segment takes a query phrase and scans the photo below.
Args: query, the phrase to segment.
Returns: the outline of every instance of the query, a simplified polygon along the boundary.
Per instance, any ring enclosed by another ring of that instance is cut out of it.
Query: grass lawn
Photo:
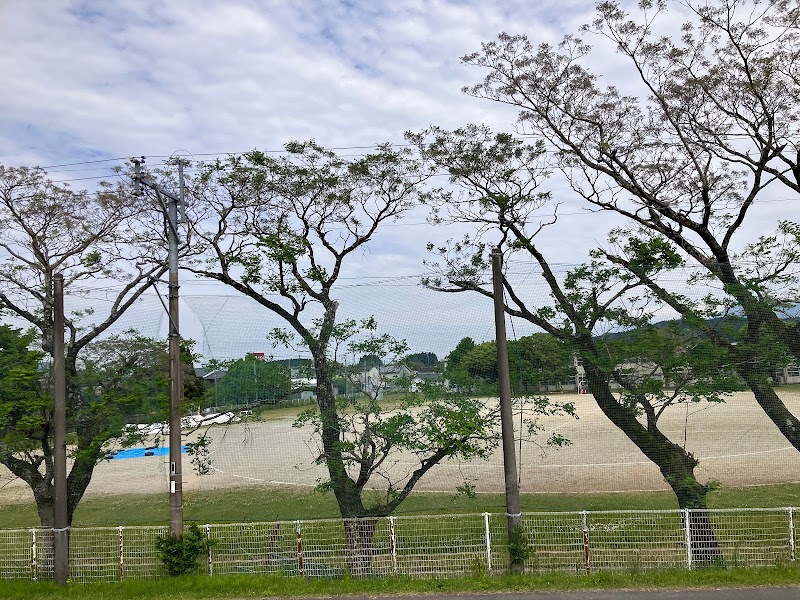
[[[241,487],[237,488],[185,493],[185,520],[201,523],[243,522],[304,519],[337,518],[339,514],[332,494],[323,494],[304,488]],[[521,498],[522,511],[530,512],[676,509],[677,505],[673,493],[666,491],[638,493],[558,494],[523,494]],[[80,503],[74,518],[74,526],[100,526],[164,524],[168,522],[168,495],[138,495],[132,494],[89,498]],[[504,496],[500,494],[479,494],[472,498],[432,493],[415,493],[400,506],[397,515],[414,515],[456,513],[504,512]],[[770,486],[719,490],[708,496],[711,508],[764,508],[800,506],[800,484],[783,484]],[[0,505],[0,528],[15,528],[37,526],[38,518],[32,503]]]
[[[637,573],[601,573],[578,577],[564,574],[528,575],[416,580],[400,578],[355,580],[347,579],[310,579],[261,576],[231,576],[219,577],[187,576],[163,580],[128,581],[108,584],[71,584],[63,588],[49,582],[34,583],[9,581],[0,581],[0,597],[9,600],[54,600],[59,599],[90,600],[176,599],[187,598],[218,599],[284,597],[326,597],[358,594],[364,596],[406,594],[520,592],[574,590],[631,589],[671,589],[800,585],[800,570],[796,566],[780,567],[745,569],[641,572]]]

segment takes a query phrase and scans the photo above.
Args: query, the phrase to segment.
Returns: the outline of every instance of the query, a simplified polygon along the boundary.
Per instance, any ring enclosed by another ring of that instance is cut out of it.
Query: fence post
[[[796,561],[795,535],[794,526],[793,511],[792,507],[787,507],[788,515],[789,539],[790,561]]]
[[[303,564],[303,551],[301,531],[301,520],[296,520],[297,546],[297,555],[299,575],[304,577]]]
[[[483,514],[484,518],[485,540],[486,545],[487,565],[487,571],[490,576],[493,570],[492,563],[491,538],[490,529],[489,514],[490,513],[486,512]]]
[[[119,525],[118,530],[119,552],[119,577],[120,581],[124,581],[124,527]]]
[[[590,544],[589,539],[588,518],[587,511],[582,511],[581,515],[582,517],[582,523],[583,539],[584,549],[585,571],[588,576],[590,573]]]
[[[389,516],[388,519],[389,523],[390,537],[390,546],[392,561],[392,571],[394,576],[397,576],[398,572],[397,555],[397,549],[395,527],[395,516]]]
[[[689,514],[691,509],[681,509],[683,520],[684,527],[686,548],[687,556],[687,566],[690,570],[692,567],[692,545],[690,523],[690,518]]]
[[[37,546],[36,529],[32,527],[31,532],[31,572],[33,581],[38,581],[38,570],[37,561],[38,555],[37,550]]]
[[[207,524],[205,527],[205,531],[207,547],[207,567],[209,576],[213,576],[213,562],[211,544],[210,533],[211,525]]]

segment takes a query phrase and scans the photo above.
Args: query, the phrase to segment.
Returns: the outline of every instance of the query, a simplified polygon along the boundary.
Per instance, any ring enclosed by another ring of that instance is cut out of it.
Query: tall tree
[[[538,333],[530,336],[524,336],[517,340],[508,341],[509,366],[512,392],[516,394],[536,392],[554,385],[558,388],[568,377],[573,380],[576,373],[574,362],[574,349],[562,340],[545,333]],[[497,351],[495,342],[485,342],[476,346],[466,355],[460,363],[467,373],[488,383],[496,384],[498,376],[497,363]]]
[[[423,411],[426,425],[404,432],[405,442],[384,435],[390,430],[399,435],[403,419],[389,419],[376,428],[367,428],[366,438],[354,444],[346,424],[356,417],[370,423],[377,405],[373,400],[359,418],[336,401],[332,380],[337,375],[339,346],[364,327],[355,321],[337,321],[336,285],[350,259],[364,250],[383,226],[404,214],[426,196],[421,187],[433,171],[409,152],[384,146],[360,158],[345,160],[311,142],[287,144],[285,156],[275,157],[257,151],[206,166],[194,192],[203,208],[194,224],[199,256],[190,269],[198,274],[222,282],[252,299],[284,321],[286,329],[273,332],[277,343],[292,344],[295,338],[308,349],[313,359],[318,415],[313,422],[321,445],[320,462],[328,468],[329,484],[344,520],[353,573],[360,576],[368,566],[374,521],[356,521],[351,518],[381,516],[391,513],[430,469],[448,456],[476,454],[492,436],[487,434],[487,423],[478,410]],[[366,502],[363,493],[368,482],[380,474],[388,453],[405,445],[416,453],[418,463],[403,484],[382,501]],[[362,354],[376,353],[371,346],[358,347]],[[454,419],[452,428],[441,420]],[[367,331],[375,327],[368,321]]]
[[[402,361],[413,370],[423,370],[432,371],[438,369],[440,364],[437,355],[432,352],[419,352],[408,355]]]
[[[235,406],[265,404],[278,402],[289,394],[291,390],[290,371],[288,365],[270,362],[261,359],[253,354],[249,354],[243,358],[235,361],[228,365],[226,373],[219,382],[216,398],[217,405]]]
[[[377,376],[361,381],[362,371],[357,367],[343,369],[352,382],[363,381],[360,394],[337,398],[338,427],[345,466],[352,473],[358,473],[353,482],[360,494],[374,477],[385,482],[385,495],[381,502],[375,503],[361,516],[375,517],[388,515],[407,498],[414,486],[429,469],[448,457],[456,457],[462,460],[487,459],[501,440],[498,429],[499,405],[487,405],[485,399],[466,394],[449,392],[439,383],[422,384],[420,392],[406,394],[398,404],[387,410],[379,402],[383,393],[393,382],[392,373],[377,368]],[[346,343],[350,352],[372,354],[388,365],[398,365],[408,350],[408,344],[389,335],[377,333],[377,324],[372,317],[358,322],[346,320],[336,326],[333,334],[338,343]],[[354,574],[365,574],[372,554],[372,537],[377,519],[362,520],[349,524],[359,535],[349,535],[352,556],[351,565]],[[541,415],[575,414],[572,404],[550,403],[545,397],[532,400],[521,399],[521,405],[528,409],[527,432],[521,432],[526,439],[542,432],[543,428],[538,420]],[[295,426],[311,425],[317,436],[320,463],[324,461],[325,453],[321,442],[325,421],[321,413],[312,408],[298,416]],[[405,468],[395,469],[398,460],[408,461],[410,454],[420,461],[420,467],[410,473]],[[559,446],[569,442],[559,435],[551,435],[545,444]],[[333,484],[327,481],[322,488],[330,488]]]
[[[493,298],[485,278],[487,266],[483,236],[492,235],[507,254],[520,253],[534,261],[550,292],[552,304],[534,308],[510,279],[504,277],[504,289],[507,296],[506,313],[526,320],[575,349],[583,361],[588,387],[601,410],[659,469],[674,492],[681,508],[701,509],[692,515],[693,551],[696,561],[714,561],[720,553],[705,508],[709,485],[700,483],[694,473],[698,460],[659,429],[657,417],[640,422],[641,411],[657,416],[659,404],[693,400],[697,396],[681,390],[669,399],[618,375],[625,362],[624,355],[610,353],[598,332],[646,326],[650,318],[653,299],[646,294],[647,287],[623,269],[598,258],[563,275],[553,269],[547,257],[536,244],[535,236],[555,218],[543,222],[531,214],[550,198],[537,190],[547,172],[542,144],[528,145],[507,134],[494,135],[485,127],[471,126],[451,132],[435,128],[419,134],[407,134],[428,160],[449,172],[453,183],[462,187],[463,195],[445,194],[438,201],[439,218],[480,225],[479,238],[429,247],[438,258],[427,262],[434,274],[425,282],[436,289],[451,292],[473,291]],[[648,264],[647,271],[651,278],[670,264],[664,262]],[[628,392],[619,398],[613,393],[612,380]],[[649,360],[657,363],[658,355],[649,351]],[[714,401],[719,397],[711,391],[705,398]]]
[[[37,339],[46,353],[52,353],[53,321],[53,278],[56,273],[63,273],[65,294],[69,298],[88,293],[87,286],[106,283],[110,307],[108,314],[100,315],[92,309],[67,315],[67,412],[75,437],[74,460],[67,478],[69,522],[91,478],[94,467],[104,456],[103,445],[108,439],[102,413],[96,412],[97,404],[83,395],[78,380],[79,361],[83,350],[110,328],[166,268],[161,241],[163,224],[153,214],[151,207],[132,198],[125,188],[101,184],[97,192],[76,192],[50,181],[41,169],[9,168],[0,166],[0,308],[17,319],[26,321],[37,331]],[[22,457],[0,450],[0,461],[32,488],[43,526],[51,526],[53,497],[51,428],[48,420],[47,434],[37,438],[37,446]]]
[[[52,394],[43,386],[43,374],[40,370],[40,362],[45,353],[29,350],[35,336],[32,332],[24,333],[7,325],[0,325],[0,454],[3,458],[3,464],[11,470],[27,475],[31,465],[38,470],[41,465],[45,471],[45,476],[39,479],[30,477],[24,481],[33,488],[53,477],[53,463],[41,452],[41,448],[50,448],[48,441],[51,437]],[[42,517],[42,523],[52,522],[52,505],[37,504],[37,509],[46,513]]]
[[[466,369],[462,364],[464,359],[475,346],[474,340],[470,337],[466,337],[461,339],[454,349],[450,353],[447,358],[444,374],[449,386],[457,390],[468,391],[471,383],[469,374]]]
[[[600,2],[596,20],[582,30],[612,43],[628,65],[624,92],[613,86],[603,87],[590,66],[601,64],[589,43],[571,34],[556,49],[544,43],[536,47],[524,36],[503,35],[462,60],[489,71],[482,83],[465,89],[467,93],[520,108],[519,128],[540,136],[555,148],[559,167],[575,190],[592,206],[625,216],[632,225],[615,233],[605,258],[626,268],[666,303],[731,354],[760,406],[791,444],[800,451],[800,419],[789,410],[770,384],[772,362],[761,360],[775,342],[783,345],[796,362],[800,362],[800,332],[796,321],[781,318],[782,311],[799,300],[794,266],[800,258],[800,225],[776,219],[773,232],[758,236],[748,232],[759,219],[752,211],[770,193],[796,197],[800,187],[800,134],[796,125],[800,116],[800,10],[795,2],[776,0],[755,3],[727,0],[700,3],[686,0],[689,17],[679,33],[668,28],[674,21],[662,18],[668,2],[640,1],[640,16],[632,18],[615,2]],[[647,271],[669,255],[677,266],[685,260],[723,291],[699,300],[667,291]],[[723,336],[704,318],[733,309],[743,311],[748,323],[738,344]]]
[[[545,333],[536,333],[529,336],[524,336],[509,343],[509,355],[512,372],[512,386],[521,392],[543,388],[547,392],[553,385],[558,389],[567,380],[573,380],[576,373],[574,358],[574,348],[562,340]]]

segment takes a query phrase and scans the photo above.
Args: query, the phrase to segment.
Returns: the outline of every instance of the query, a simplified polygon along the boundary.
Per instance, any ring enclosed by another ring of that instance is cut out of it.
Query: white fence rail
[[[393,517],[357,522],[361,530],[375,530],[371,542],[349,550],[342,520],[289,521],[268,523],[210,524],[201,528],[212,544],[206,556],[200,559],[197,570],[215,576],[236,573],[256,573],[314,577],[335,577],[354,572],[354,565],[360,565],[357,575],[383,576],[440,577],[504,572],[509,562],[505,515],[484,513],[468,515]],[[597,571],[630,571],[671,568],[694,568],[699,559],[712,560],[722,566],[766,566],[795,562],[798,533],[794,524],[796,508],[692,511],[625,511],[524,514],[523,525],[533,551],[526,564],[528,572],[568,572],[579,575]],[[166,574],[155,547],[156,538],[167,533],[167,527],[101,527],[71,529],[71,578],[75,581],[111,581],[160,577]],[[0,530],[0,578],[38,580],[52,578],[52,531],[45,529]]]

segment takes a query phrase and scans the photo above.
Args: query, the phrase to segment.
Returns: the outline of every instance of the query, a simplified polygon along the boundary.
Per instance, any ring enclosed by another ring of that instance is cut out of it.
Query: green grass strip
[[[206,523],[245,522],[270,522],[275,520],[316,519],[337,518],[339,513],[333,496],[304,489],[281,489],[265,487],[243,487],[234,489],[204,490],[184,493],[184,516],[187,522]],[[168,493],[148,495],[119,495],[88,498],[79,503],[73,523],[74,527],[149,525],[159,525],[168,523]],[[521,494],[521,507],[524,512],[631,510],[655,510],[678,509],[673,492],[652,492],[560,494]],[[465,513],[501,513],[505,511],[503,494],[478,494],[474,499],[443,493],[414,493],[406,500],[395,514],[401,516]],[[774,508],[800,505],[800,484],[780,484],[757,487],[722,489],[709,495],[709,508]],[[38,527],[39,521],[32,499],[30,502],[0,505],[0,525],[4,528]]]
[[[672,589],[775,586],[800,585],[800,566],[791,566],[764,568],[651,571],[635,573],[598,573],[587,576],[577,576],[557,573],[542,575],[512,575],[443,579],[311,579],[248,575],[223,576],[219,577],[189,576],[165,579],[116,583],[70,584],[64,588],[50,582],[26,582],[0,581],[0,597],[9,600],[91,599],[96,600],[170,599],[197,598],[222,600],[295,596],[318,597],[357,595],[433,594],[438,593],[483,593],[539,591],[627,589]]]

